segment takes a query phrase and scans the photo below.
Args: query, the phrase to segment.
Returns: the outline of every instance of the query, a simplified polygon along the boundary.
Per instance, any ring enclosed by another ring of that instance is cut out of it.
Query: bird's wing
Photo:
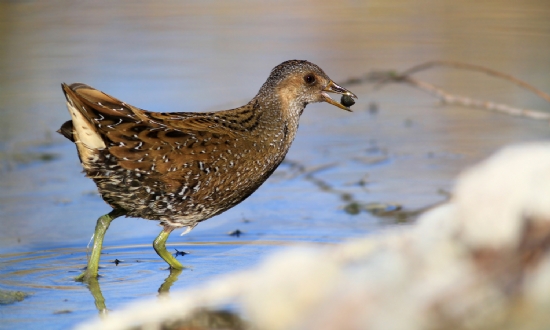
[[[92,124],[95,134],[101,137],[109,154],[116,157],[116,163],[125,169],[141,172],[145,174],[161,174],[168,179],[173,176],[175,180],[181,176],[181,169],[193,167],[204,168],[225,150],[225,145],[233,142],[236,133],[228,126],[214,116],[198,113],[158,113],[150,112],[134,107],[100,91],[83,84],[75,84],[69,85],[63,84],[63,88],[69,104],[81,113],[88,123]],[[80,129],[75,126],[75,130]]]

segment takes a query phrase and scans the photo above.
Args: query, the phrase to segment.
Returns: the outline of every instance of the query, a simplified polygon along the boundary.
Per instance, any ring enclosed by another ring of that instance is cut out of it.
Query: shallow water
[[[68,117],[59,83],[82,81],[138,107],[158,111],[196,111],[231,108],[243,104],[255,94],[273,66],[289,58],[307,59],[321,66],[336,83],[378,69],[403,69],[431,59],[465,61],[509,73],[547,91],[549,84],[550,8],[545,1],[373,1],[242,3],[231,5],[221,2],[163,2],[143,1],[138,3],[86,2],[0,2],[0,73],[0,290],[20,290],[31,294],[21,302],[0,306],[0,328],[33,328],[40,322],[42,328],[68,328],[97,315],[100,309],[116,310],[140,297],[154,297],[169,273],[150,245],[160,229],[153,221],[122,218],[114,221],[106,236],[99,291],[71,280],[85,264],[86,248],[98,217],[110,210],[97,194],[93,182],[83,177],[74,146],[54,132]],[[195,286],[217,275],[249,268],[274,251],[297,243],[331,244],[356,236],[372,235],[412,218],[367,213],[368,206],[394,204],[413,211],[446,199],[439,190],[451,191],[454,178],[460,171],[509,143],[549,139],[548,123],[454,106],[442,106],[428,94],[403,85],[392,85],[379,89],[364,85],[349,88],[360,97],[351,114],[325,104],[309,105],[302,117],[300,130],[286,161],[267,182],[243,204],[201,224],[186,236],[171,235],[169,247],[191,253],[179,258],[190,268],[183,271],[170,290]],[[512,85],[479,74],[447,69],[436,69],[416,76],[458,94],[503,102],[525,108],[548,109],[547,103]],[[239,238],[227,235],[236,228],[244,232]],[[370,103],[378,104],[378,112],[369,111]]]

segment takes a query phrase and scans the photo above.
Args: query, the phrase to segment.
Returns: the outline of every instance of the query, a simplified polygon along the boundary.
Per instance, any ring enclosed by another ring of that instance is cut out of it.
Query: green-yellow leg
[[[169,226],[165,226],[161,232],[154,241],[153,244],[154,249],[161,258],[168,263],[171,269],[178,269],[180,270],[184,268],[179,261],[177,261],[175,257],[170,253],[166,249],[165,244],[170,234],[175,228]]]
[[[89,279],[93,278],[97,278],[100,256],[102,248],[104,237],[107,230],[111,222],[118,217],[125,214],[125,211],[118,209],[114,209],[109,213],[100,217],[97,221],[94,234],[94,240],[91,254],[88,260],[87,267],[85,271],[74,279],[78,281],[89,282]]]

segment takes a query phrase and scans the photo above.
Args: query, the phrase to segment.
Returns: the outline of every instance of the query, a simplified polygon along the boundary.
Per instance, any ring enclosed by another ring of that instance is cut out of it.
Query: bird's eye
[[[313,84],[316,80],[315,76],[312,74],[308,74],[304,76],[304,81],[308,84]]]

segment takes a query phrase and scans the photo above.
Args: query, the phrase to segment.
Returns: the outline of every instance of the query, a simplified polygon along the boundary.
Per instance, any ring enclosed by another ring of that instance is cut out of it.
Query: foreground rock
[[[183,327],[193,321],[189,318],[197,313],[204,316],[203,305],[213,309],[228,303],[238,306],[247,322],[235,322],[235,327],[266,330],[291,329],[550,329],[550,193],[550,143],[541,143],[510,147],[461,175],[451,202],[426,214],[414,225],[389,232],[378,237],[354,241],[334,247],[316,248],[294,248],[271,257],[255,270],[222,277],[207,286],[190,291],[171,294],[171,299],[144,302],[122,311],[113,313],[104,321],[84,325],[81,329],[160,329],[163,324]],[[205,323],[201,326],[193,325],[193,329],[216,329],[215,325]]]

